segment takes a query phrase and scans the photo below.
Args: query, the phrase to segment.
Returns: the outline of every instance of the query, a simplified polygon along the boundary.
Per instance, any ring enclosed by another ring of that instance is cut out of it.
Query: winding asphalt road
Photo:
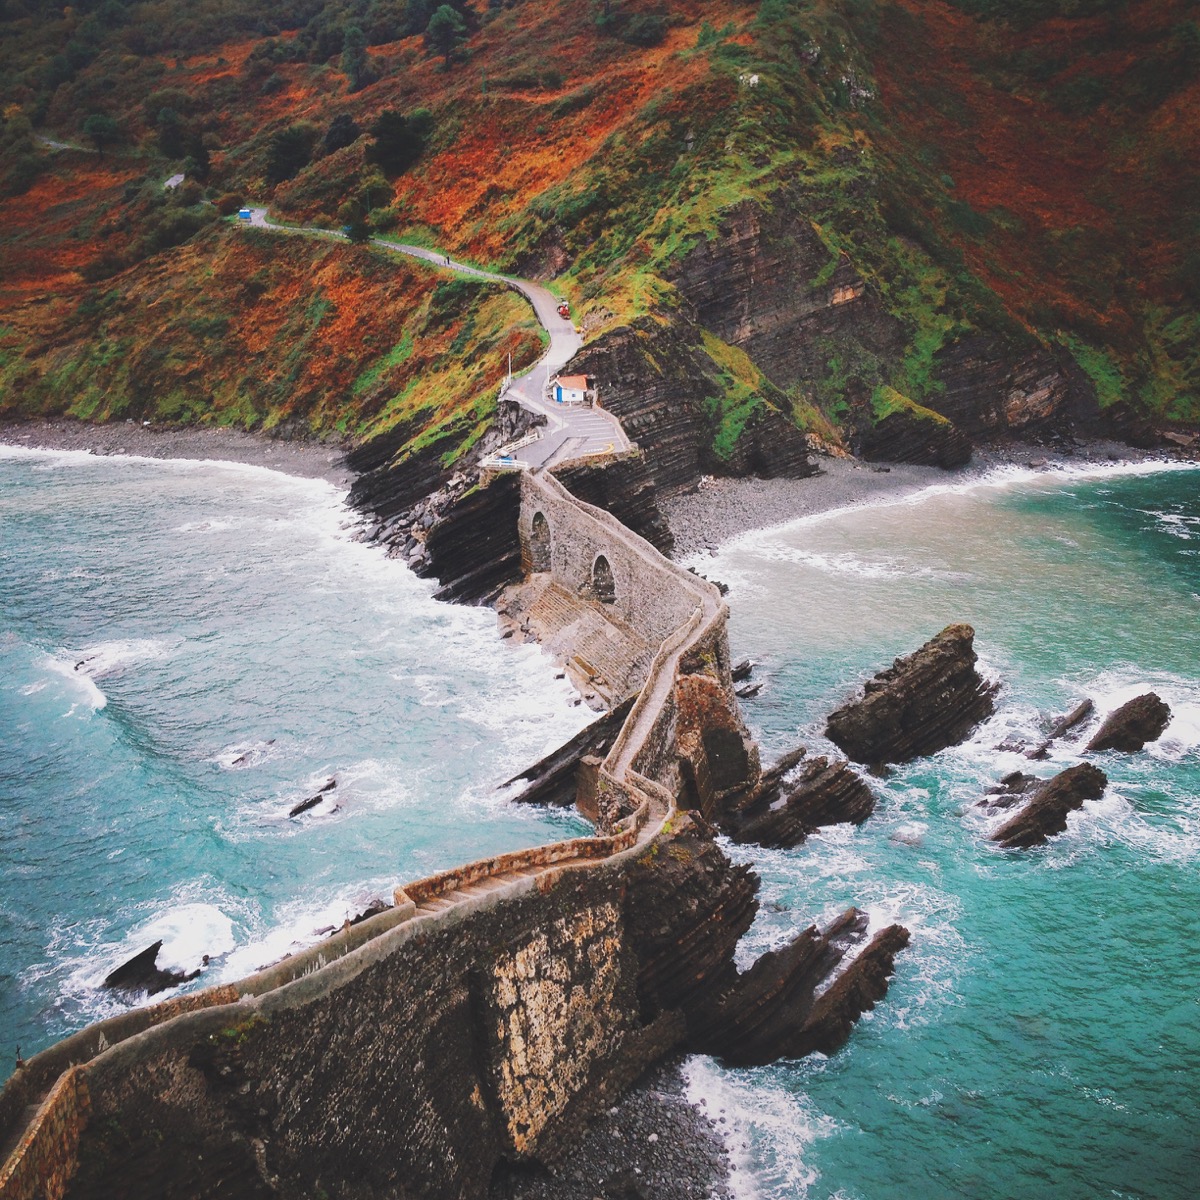
[[[566,407],[546,399],[547,384],[579,351],[583,342],[571,321],[557,314],[558,299],[544,286],[525,280],[485,271],[453,260],[448,256],[432,249],[373,238],[371,243],[380,248],[422,260],[436,268],[511,287],[526,297],[550,339],[546,352],[527,372],[514,378],[506,394],[527,409],[548,418],[539,439],[512,452],[513,462],[538,470],[567,459],[629,449],[631,444],[616,416],[598,407]],[[268,219],[266,208],[251,208],[250,226],[280,232],[344,239],[345,235],[336,231],[301,229],[275,224]]]

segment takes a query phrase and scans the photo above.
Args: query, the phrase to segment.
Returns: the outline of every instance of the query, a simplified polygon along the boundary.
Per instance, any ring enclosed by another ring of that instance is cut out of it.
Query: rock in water
[[[719,819],[720,826],[737,843],[755,843],[772,849],[799,846],[816,828],[841,823],[862,824],[874,810],[875,798],[867,784],[844,762],[831,763],[823,756],[811,760],[798,780],[789,786],[781,778],[798,763],[802,750],[787,757],[764,775],[760,784],[747,799]]]
[[[1043,760],[1049,756],[1049,749],[1053,742],[1086,720],[1094,710],[1094,703],[1090,698],[1086,698],[1067,715],[1056,722],[1047,738],[1036,748],[1025,755],[1032,760]]]
[[[102,986],[109,989],[133,993],[143,992],[152,995],[196,978],[200,973],[199,969],[191,973],[175,972],[159,968],[156,964],[156,958],[164,943],[160,939],[110,973],[105,979]]]
[[[1041,844],[1067,827],[1067,814],[1081,807],[1085,800],[1099,799],[1107,784],[1107,776],[1094,765],[1084,763],[1070,768],[1047,780],[1030,786],[1027,776],[1017,776],[1019,793],[1030,795],[1029,803],[991,835],[991,839],[1005,848],[1027,848]]]
[[[904,762],[933,753],[960,742],[994,711],[993,698],[1000,684],[985,681],[975,668],[977,657],[973,649],[974,628],[964,623],[949,626],[907,658],[900,658],[865,684],[864,696],[841,707],[829,716],[825,734],[854,761],[867,764]]]
[[[909,932],[901,925],[890,925],[867,941],[868,917],[852,907],[822,931],[813,925],[782,950],[765,953],[747,972],[740,974],[712,1003],[689,1015],[689,1049],[717,1056],[734,1066],[757,1065],[818,1051],[829,1055],[846,1042],[855,1020],[885,994],[896,953],[909,943]],[[844,961],[856,950],[848,965]]]
[[[1130,700],[1109,715],[1086,747],[1089,751],[1117,750],[1127,752],[1140,751],[1146,743],[1156,741],[1165,730],[1171,718],[1171,711],[1168,705],[1152,691]]]

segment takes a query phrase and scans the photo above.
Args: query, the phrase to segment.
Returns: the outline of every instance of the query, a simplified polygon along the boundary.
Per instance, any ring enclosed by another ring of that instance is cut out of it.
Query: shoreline
[[[345,446],[341,443],[275,439],[267,435],[226,428],[161,428],[140,426],[134,423],[98,424],[60,419],[27,421],[0,421],[0,445],[32,450],[88,452],[98,457],[137,457],[162,460],[186,459],[230,462],[261,467],[302,478],[319,479],[347,490],[354,479],[345,462]]]
[[[969,465],[953,472],[935,466],[871,463],[856,459],[822,458],[817,475],[796,479],[705,477],[696,490],[658,502],[675,538],[674,560],[687,564],[712,554],[737,537],[827,512],[865,506],[915,495],[933,486],[972,483],[1001,468],[1020,468],[1050,474],[1063,468],[1161,462],[1165,465],[1180,461],[1178,457],[1162,450],[1142,451],[1118,442],[1098,440],[1078,443],[1074,453],[1052,452],[1034,443],[1011,442],[977,448]]]

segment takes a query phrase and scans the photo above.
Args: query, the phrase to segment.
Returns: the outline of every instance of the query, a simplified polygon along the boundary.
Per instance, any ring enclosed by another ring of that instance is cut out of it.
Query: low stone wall
[[[13,1200],[61,1200],[75,1171],[80,1137],[88,1119],[89,1097],[83,1069],[74,1068],[61,1075],[39,1107],[18,1145],[0,1170],[0,1195]]]

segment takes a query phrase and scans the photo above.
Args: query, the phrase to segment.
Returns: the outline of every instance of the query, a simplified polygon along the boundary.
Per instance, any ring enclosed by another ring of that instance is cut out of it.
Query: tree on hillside
[[[419,157],[426,145],[433,126],[432,114],[426,109],[417,109],[407,116],[395,110],[384,110],[369,128],[374,140],[367,149],[366,158],[368,162],[376,164],[389,174],[399,174],[409,168]]]
[[[120,134],[120,127],[115,119],[104,114],[93,113],[86,118],[82,127],[84,135],[92,141],[99,155],[103,157],[104,147],[117,140]]]
[[[364,32],[356,25],[351,25],[345,28],[341,61],[341,69],[347,77],[350,92],[356,92],[369,81],[368,71],[367,42]]]
[[[265,169],[267,182],[272,185],[291,179],[310,162],[316,135],[316,128],[306,122],[299,122],[278,131],[272,136],[268,145]]]
[[[443,56],[444,66],[448,71],[454,54],[465,39],[467,30],[466,23],[462,16],[448,4],[443,4],[432,13],[426,32],[426,42]]]
[[[349,198],[340,205],[338,213],[343,229],[350,241],[356,244],[362,244],[368,242],[371,236],[371,229],[367,222],[367,212],[361,200],[357,198]]]
[[[186,131],[184,119],[178,111],[169,107],[164,107],[159,110],[155,123],[159,150],[168,159],[179,159],[184,153],[184,142]]]
[[[368,215],[377,205],[390,203],[392,195],[392,186],[377,165],[364,169],[360,177],[360,194]]]
[[[324,136],[323,149],[325,154],[329,154],[353,144],[361,135],[361,129],[350,115],[343,113],[335,116]]]

